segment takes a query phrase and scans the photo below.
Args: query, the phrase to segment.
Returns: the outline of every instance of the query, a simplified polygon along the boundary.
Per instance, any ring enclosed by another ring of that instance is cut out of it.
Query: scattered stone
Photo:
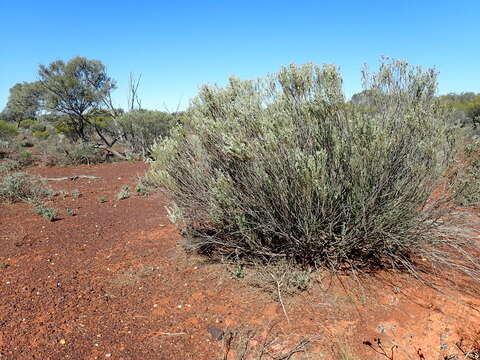
[[[223,330],[219,328],[214,326],[209,325],[208,324],[207,329],[210,334],[214,339],[219,341],[223,339],[224,333],[224,331]]]
[[[65,339],[60,339],[59,342],[61,345],[65,345],[66,341]]]

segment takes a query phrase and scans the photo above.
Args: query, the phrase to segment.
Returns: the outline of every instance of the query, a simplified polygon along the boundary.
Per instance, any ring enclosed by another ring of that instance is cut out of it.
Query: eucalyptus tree
[[[18,123],[25,119],[36,119],[42,109],[44,100],[44,90],[39,82],[23,82],[16,84],[11,88],[5,111],[7,119],[10,121],[14,121]]]
[[[116,83],[107,73],[106,68],[101,61],[88,59],[84,57],[75,57],[66,63],[61,60],[54,61],[47,66],[41,64],[39,71],[40,83],[45,90],[45,108],[50,111],[66,115],[67,126],[84,142],[92,141],[89,130],[93,130],[109,149],[116,142],[117,138],[109,139],[98,120],[98,115],[107,113],[112,117],[117,116],[117,110],[112,106],[111,93],[116,87]]]

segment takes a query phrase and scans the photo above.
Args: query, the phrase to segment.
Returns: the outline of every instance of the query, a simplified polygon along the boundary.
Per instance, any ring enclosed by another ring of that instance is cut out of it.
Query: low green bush
[[[37,121],[36,121],[32,119],[25,119],[19,122],[19,127],[25,129],[31,129],[33,125],[37,124]]]
[[[126,199],[130,197],[130,187],[128,186],[123,186],[121,191],[117,194],[117,198],[118,200],[122,200]]]
[[[35,213],[41,216],[49,221],[51,221],[55,220],[55,219],[58,214],[58,212],[54,209],[50,208],[40,204],[35,207],[34,210]]]
[[[49,138],[50,134],[48,130],[44,130],[46,131],[35,131],[33,134],[35,137],[41,140],[45,140]]]
[[[15,173],[9,174],[3,177],[0,182],[0,201],[3,202],[5,201],[14,202],[24,201],[29,202],[38,202],[53,195],[53,191],[48,187],[44,183],[39,177],[28,175],[29,174],[18,172],[20,173]]]
[[[30,126],[31,131],[35,133],[36,132],[43,132],[47,131],[47,129],[46,124],[38,122],[36,122]]]
[[[100,163],[105,161],[105,157],[100,151],[100,150],[89,144],[83,143],[77,144],[66,144],[61,147],[65,155],[65,163],[74,165],[85,164],[93,164]]]
[[[19,161],[11,159],[6,159],[5,161],[1,162],[0,163],[0,174],[4,174],[10,172],[19,170],[22,168],[22,164]]]
[[[18,133],[16,126],[3,120],[0,120],[0,140],[5,139],[7,139],[16,136]]]
[[[24,151],[20,151],[18,160],[22,165],[23,166],[27,166],[33,164],[34,160],[33,161],[33,156],[32,152],[27,150],[22,150]]]
[[[135,187],[135,192],[139,195],[145,196],[155,191],[156,187],[154,182],[150,180],[148,175],[144,176],[138,177],[136,186]]]
[[[95,164],[105,162],[105,156],[102,151],[89,144],[81,143],[72,143],[68,141],[61,140],[55,135],[49,135],[48,141],[40,142],[37,147],[41,155],[41,161],[48,166],[63,165]]]
[[[425,259],[430,266],[447,268],[480,279],[480,265],[467,255],[479,250],[475,244],[453,239],[448,241],[438,236],[438,219],[446,208],[439,205],[447,196],[431,199],[432,192],[444,182],[442,177],[455,156],[455,132],[445,124],[449,115],[436,99],[437,75],[435,71],[415,68],[402,61],[384,60],[376,74],[364,73],[364,88],[372,94],[368,106],[347,103],[342,90],[342,79],[335,66],[291,65],[264,79],[246,82],[232,77],[226,87],[203,86],[187,111],[182,125],[173,130],[171,136],[154,146],[151,173],[170,199],[169,216],[189,239],[190,246],[206,253],[272,259],[290,258],[297,262],[320,265],[333,269],[357,269],[387,267],[410,270],[418,276],[417,259]],[[463,267],[456,266],[457,259]]]

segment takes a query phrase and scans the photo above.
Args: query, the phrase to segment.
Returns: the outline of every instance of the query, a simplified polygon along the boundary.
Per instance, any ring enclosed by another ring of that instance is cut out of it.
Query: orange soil
[[[33,213],[29,204],[0,205],[0,262],[10,264],[8,268],[0,270],[0,359],[219,359],[223,343],[212,336],[212,329],[240,328],[258,330],[253,344],[262,342],[270,326],[275,341],[271,348],[278,351],[290,348],[303,336],[312,339],[308,353],[296,355],[295,359],[334,359],[338,348],[350,348],[356,359],[385,359],[361,343],[379,336],[386,347],[398,344],[394,359],[419,359],[417,352],[424,354],[425,359],[441,359],[447,354],[455,353],[455,344],[462,332],[480,328],[480,300],[460,293],[442,294],[403,276],[384,275],[384,281],[372,279],[359,285],[355,279],[346,277],[335,278],[321,273],[314,274],[311,289],[292,297],[283,297],[285,309],[270,295],[250,286],[243,279],[232,279],[225,264],[211,263],[198,256],[186,254],[181,245],[182,239],[177,230],[167,221],[164,201],[160,195],[136,196],[117,201],[116,196],[123,185],[135,186],[136,176],[144,173],[147,167],[141,163],[116,163],[94,166],[33,168],[28,171],[46,177],[60,177],[72,175],[95,175],[101,178],[49,182],[57,190],[81,190],[80,198],[58,195],[45,204],[60,211],[59,221],[49,222]],[[480,219],[476,214],[468,214],[472,229],[480,229]],[[66,208],[74,209],[76,216],[67,216]],[[109,201],[102,203],[97,200],[103,196]],[[478,239],[478,233],[472,230],[471,236]]]

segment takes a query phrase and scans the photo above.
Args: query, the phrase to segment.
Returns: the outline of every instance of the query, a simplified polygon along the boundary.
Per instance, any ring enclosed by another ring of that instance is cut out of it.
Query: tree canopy
[[[99,60],[90,60],[84,57],[75,57],[66,63],[60,60],[54,61],[47,66],[40,65],[39,75],[41,84],[46,91],[45,100],[45,108],[54,112],[62,113],[68,116],[68,124],[81,139],[85,141],[89,139],[86,131],[88,127],[93,126],[96,131],[103,140],[108,143],[106,139],[101,135],[101,130],[92,120],[98,112],[111,106],[110,96],[111,91],[116,88],[115,81],[108,76],[104,65]]]
[[[32,119],[36,119],[42,108],[45,93],[43,88],[39,82],[23,82],[15,84],[10,90],[10,93],[5,110],[7,119],[11,121],[20,122],[20,121],[28,118]]]

